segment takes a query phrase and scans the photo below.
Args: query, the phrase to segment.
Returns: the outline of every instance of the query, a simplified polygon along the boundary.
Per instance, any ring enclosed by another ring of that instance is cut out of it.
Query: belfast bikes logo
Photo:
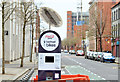
[[[53,33],[47,33],[43,35],[41,39],[41,44],[44,49],[48,51],[52,51],[56,49],[57,48],[59,44],[59,40],[57,36]]]

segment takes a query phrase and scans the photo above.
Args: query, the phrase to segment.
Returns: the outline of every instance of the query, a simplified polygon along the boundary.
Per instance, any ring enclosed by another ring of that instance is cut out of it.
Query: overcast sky
[[[78,2],[82,1],[80,0],[34,0],[35,2],[35,4],[36,2],[38,6],[41,2],[43,3],[42,6],[51,8],[57,12],[61,17],[63,22],[63,25],[61,27],[55,28],[57,27],[52,27],[51,29],[57,32],[58,34],[59,32],[59,36],[60,34],[62,41],[65,37],[66,39],[67,29],[67,11],[70,11],[77,12],[77,6]],[[83,4],[83,12],[85,12],[89,11],[89,4],[88,4],[90,0],[82,0]],[[47,28],[48,28],[48,25],[44,23],[40,24],[42,25]]]

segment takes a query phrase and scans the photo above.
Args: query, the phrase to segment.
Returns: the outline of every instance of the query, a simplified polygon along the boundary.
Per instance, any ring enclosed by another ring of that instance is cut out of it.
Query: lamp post
[[[82,24],[83,25],[82,21],[83,23],[82,19],[83,21],[82,14],[82,0],[81,1],[81,8],[80,6],[81,10],[81,38],[83,41],[82,40],[83,47],[82,45],[84,53],[85,54],[84,41],[83,30]]]

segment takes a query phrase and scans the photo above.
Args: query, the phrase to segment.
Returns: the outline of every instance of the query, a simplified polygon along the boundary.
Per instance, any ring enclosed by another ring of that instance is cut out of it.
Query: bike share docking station
[[[59,35],[55,31],[49,30],[50,31],[46,31],[41,34],[39,39],[39,43],[38,58],[39,56],[38,61],[38,81],[51,80],[61,79],[61,39]]]

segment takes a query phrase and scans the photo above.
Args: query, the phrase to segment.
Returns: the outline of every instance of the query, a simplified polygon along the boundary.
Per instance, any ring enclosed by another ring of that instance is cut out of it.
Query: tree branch
[[[13,4],[17,3],[15,2],[11,2],[13,3],[8,2],[10,3],[7,2],[5,3],[10,5],[4,7],[7,8],[11,6],[13,6]]]
[[[8,18],[7,16],[4,22],[6,22],[10,17],[14,10],[15,10],[16,6],[15,6],[8,16]]]

